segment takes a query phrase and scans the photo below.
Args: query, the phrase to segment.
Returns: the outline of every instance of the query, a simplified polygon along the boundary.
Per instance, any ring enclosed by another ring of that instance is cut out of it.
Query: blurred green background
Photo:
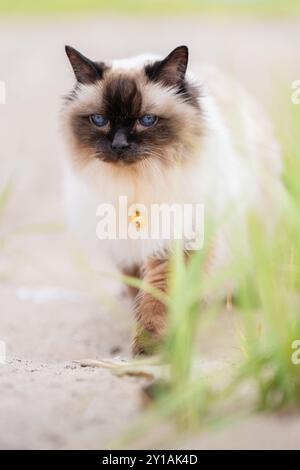
[[[132,14],[155,13],[170,15],[168,14],[191,13],[215,13],[225,15],[239,14],[268,15],[292,15],[300,13],[300,2],[296,0],[152,0],[150,1],[138,0],[46,0],[39,2],[32,0],[0,0],[0,12],[11,13],[36,13],[38,14],[49,13],[101,11],[106,12],[117,12]]]

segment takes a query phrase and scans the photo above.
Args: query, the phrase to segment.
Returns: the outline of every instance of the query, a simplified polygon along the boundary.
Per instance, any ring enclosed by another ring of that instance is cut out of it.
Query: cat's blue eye
[[[150,114],[149,114],[142,116],[138,121],[142,126],[146,127],[150,127],[154,125],[157,121],[157,116]]]
[[[108,119],[103,116],[104,115],[98,114],[93,114],[89,116],[91,122],[98,127],[103,127],[107,125],[108,123]]]

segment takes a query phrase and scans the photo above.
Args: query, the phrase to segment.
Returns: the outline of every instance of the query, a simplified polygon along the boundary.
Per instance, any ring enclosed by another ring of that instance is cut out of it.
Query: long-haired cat
[[[200,203],[204,205],[206,215],[220,225],[213,252],[211,269],[227,262],[231,253],[230,238],[237,231],[243,233],[247,211],[253,210],[269,221],[275,202],[269,189],[279,185],[281,168],[280,154],[269,125],[259,108],[240,87],[210,67],[199,68],[196,76],[187,72],[188,50],[185,46],[176,47],[167,57],[139,56],[131,59],[108,62],[92,61],[68,45],[66,51],[76,77],[75,87],[66,98],[63,110],[63,123],[69,154],[66,164],[65,188],[72,227],[88,238],[96,238],[96,214],[99,204],[111,204],[118,209],[119,196],[126,196],[129,204],[142,204],[149,208],[151,204]],[[168,261],[172,239],[99,239],[97,250],[101,250],[113,260],[120,270],[138,275],[157,289],[168,291]],[[138,326],[133,348],[135,354],[148,352],[144,340],[146,336],[155,342],[163,337],[167,323],[166,306],[146,292],[139,291],[136,300],[136,318]]]

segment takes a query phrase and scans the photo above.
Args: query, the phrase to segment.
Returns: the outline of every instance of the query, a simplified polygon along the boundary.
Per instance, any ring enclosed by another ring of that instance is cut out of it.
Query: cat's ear
[[[93,83],[97,80],[101,79],[103,75],[103,64],[94,62],[89,59],[73,48],[67,45],[65,48],[66,53],[69,59],[75,75],[78,82],[85,84]]]
[[[146,66],[145,71],[150,80],[162,82],[165,85],[169,86],[180,85],[184,80],[188,62],[188,48],[185,46],[179,46],[172,51],[166,58],[160,61],[155,62]]]

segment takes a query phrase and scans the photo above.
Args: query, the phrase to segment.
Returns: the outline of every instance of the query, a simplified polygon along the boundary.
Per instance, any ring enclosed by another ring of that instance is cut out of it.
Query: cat
[[[270,123],[251,97],[237,84],[212,67],[202,65],[194,75],[188,69],[188,47],[178,46],[164,58],[152,55],[143,55],[128,59],[109,62],[92,61],[71,47],[66,45],[66,52],[74,72],[76,81],[75,86],[65,99],[62,113],[63,131],[68,151],[65,167],[65,192],[71,226],[84,238],[95,239],[97,206],[102,203],[119,207],[119,196],[126,196],[130,204],[143,204],[147,209],[151,204],[202,203],[209,217],[223,226],[216,238],[210,269],[216,269],[230,259],[230,239],[232,233],[245,228],[246,213],[253,209],[271,224],[271,214],[276,204],[269,188],[280,187],[281,159],[279,146],[273,136]],[[172,241],[165,239],[128,239],[98,240],[96,251],[101,250],[122,271],[139,277],[160,291],[168,292],[169,257]],[[133,342],[133,354],[151,353],[150,345],[159,343],[165,334],[167,326],[166,306],[148,292],[136,291],[136,308],[137,333]]]

